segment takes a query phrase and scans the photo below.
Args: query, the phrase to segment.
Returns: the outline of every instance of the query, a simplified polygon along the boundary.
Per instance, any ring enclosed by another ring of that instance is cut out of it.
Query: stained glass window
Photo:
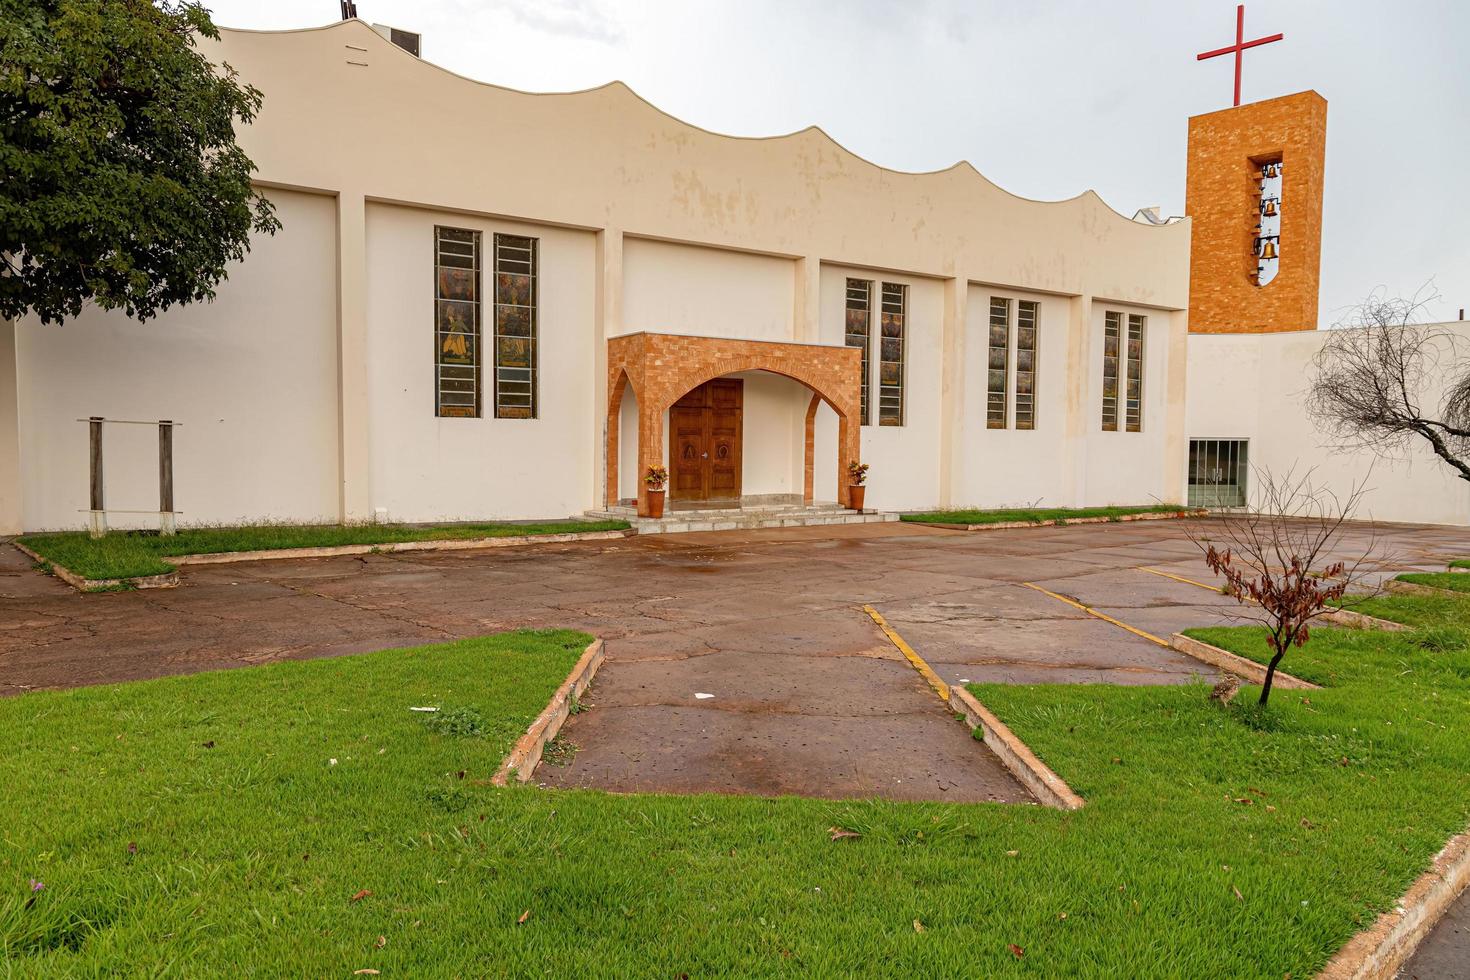
[[[845,341],[847,346],[861,348],[860,425],[867,425],[871,423],[869,400],[870,377],[871,325],[871,311],[870,306],[872,286],[871,281],[848,278],[846,282],[846,304]]]
[[[990,303],[989,326],[987,353],[987,429],[1004,429],[1007,425],[1007,392],[1009,376],[1010,325],[1011,300],[992,296]]]
[[[1129,314],[1128,319],[1127,350],[1127,389],[1125,425],[1126,431],[1133,432],[1141,431],[1141,418],[1143,371],[1143,348],[1146,317],[1138,314]]]
[[[1039,302],[1022,300],[1017,303],[1017,320],[1015,370],[1015,392],[1014,425],[1017,430],[1030,430],[1035,428],[1035,401],[1037,341]]]
[[[904,394],[904,374],[907,285],[886,283],[882,283],[879,368],[879,396],[878,413],[880,426],[902,426],[904,422],[905,399]]]
[[[480,413],[480,334],[481,236],[479,232],[445,227],[435,227],[435,314],[436,414],[441,417],[476,418]]]
[[[1107,431],[1118,431],[1118,384],[1122,313],[1108,310],[1105,314],[1103,365],[1102,430]]]
[[[495,264],[495,417],[506,419],[531,419],[537,416],[538,327],[537,318],[537,239],[497,233],[494,237]]]

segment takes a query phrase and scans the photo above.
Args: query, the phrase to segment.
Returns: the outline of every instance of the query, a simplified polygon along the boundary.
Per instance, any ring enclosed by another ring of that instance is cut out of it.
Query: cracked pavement
[[[583,629],[606,640],[608,657],[581,711],[561,734],[575,749],[566,765],[539,768],[537,779],[553,786],[588,786],[616,791],[717,792],[965,801],[1030,799],[1025,791],[953,717],[860,608],[870,602],[947,682],[1179,684],[1210,673],[1203,665],[1021,584],[1029,581],[1161,637],[1185,627],[1233,621],[1234,603],[1209,590],[1140,570],[1147,567],[1208,583],[1209,574],[1177,521],[1156,521],[966,533],[894,523],[659,536],[476,551],[404,553],[185,567],[179,588],[84,596],[37,572],[14,548],[0,547],[0,695],[424,644],[525,626]],[[1379,528],[1403,568],[1436,569],[1464,548],[1464,535],[1451,528]]]

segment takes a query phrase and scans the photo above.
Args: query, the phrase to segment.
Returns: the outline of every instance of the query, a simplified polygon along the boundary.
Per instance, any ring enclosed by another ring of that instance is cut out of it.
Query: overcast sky
[[[423,57],[472,78],[532,91],[577,90],[620,78],[657,106],[700,127],[740,135],[772,135],[816,124],[852,151],[888,168],[924,171],[967,159],[991,180],[1024,197],[1060,200],[1091,187],[1120,212],[1160,204],[1166,214],[1183,214],[1187,117],[1230,105],[1232,58],[1196,63],[1195,53],[1233,43],[1235,4],[1217,0],[521,0],[358,0],[359,17],[423,33]],[[1407,296],[1431,279],[1443,297],[1428,310],[1429,318],[1452,319],[1470,303],[1470,7],[1462,0],[1255,0],[1246,5],[1246,39],[1283,32],[1286,40],[1245,52],[1243,102],[1315,89],[1329,101],[1321,318],[1327,326],[1376,287]],[[338,19],[338,0],[205,0],[220,25],[272,29],[314,26]]]

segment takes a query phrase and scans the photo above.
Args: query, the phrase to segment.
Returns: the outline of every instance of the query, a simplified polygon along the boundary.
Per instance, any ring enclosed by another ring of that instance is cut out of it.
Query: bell
[[[1273,198],[1265,202],[1262,212],[1264,216],[1274,216],[1278,213],[1276,201]]]
[[[1280,175],[1280,163],[1273,163],[1265,166],[1263,170],[1263,176],[1268,179],[1276,177]]]
[[[1266,241],[1262,247],[1261,258],[1268,260],[1277,258],[1277,250],[1274,241]]]

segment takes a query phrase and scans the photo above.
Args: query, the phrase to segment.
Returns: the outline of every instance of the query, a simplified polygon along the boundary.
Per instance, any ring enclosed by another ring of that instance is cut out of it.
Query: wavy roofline
[[[459,80],[483,87],[517,95],[539,97],[563,97],[596,93],[611,89],[623,91],[662,117],[686,128],[711,137],[748,142],[771,142],[789,140],[811,133],[819,135],[834,148],[853,160],[886,174],[901,177],[924,177],[944,175],[965,169],[993,189],[1015,200],[1037,205],[1064,205],[1082,202],[1090,198],[1129,226],[1154,231],[1188,225],[1188,220],[1172,224],[1150,225],[1135,221],[1128,215],[1114,207],[1092,188],[1086,188],[1071,197],[1051,200],[1030,198],[1011,191],[988,178],[970,160],[962,159],[946,167],[925,171],[911,171],[887,167],[857,153],[838,141],[816,123],[791,132],[759,136],[747,136],[711,130],[672,114],[643,96],[624,81],[618,79],[581,89],[547,92],[524,90],[471,77],[406,51],[379,34],[367,20],[355,18],[312,27],[277,29],[239,28],[216,25],[222,33],[262,35],[288,35],[361,28],[377,43],[392,50],[395,54]]]

